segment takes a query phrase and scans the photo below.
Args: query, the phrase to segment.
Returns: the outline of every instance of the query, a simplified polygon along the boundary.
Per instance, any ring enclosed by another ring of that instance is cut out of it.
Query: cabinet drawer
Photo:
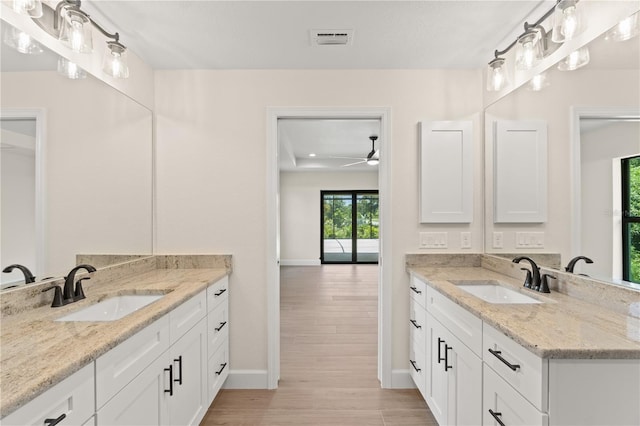
[[[438,320],[450,331],[477,355],[482,358],[482,320],[469,312],[441,294],[431,287],[427,287],[427,301],[426,309],[432,316]]]
[[[208,314],[208,351],[209,357],[214,354],[216,348],[220,345],[222,341],[228,338],[229,331],[228,314],[228,305],[226,302],[218,305],[213,311]]]
[[[211,357],[208,362],[208,395],[209,401],[213,401],[213,400],[222,386],[229,373],[229,353],[228,340],[224,340]]]
[[[228,276],[225,277],[219,280],[214,284],[207,288],[207,301],[208,311],[211,311],[217,307],[221,303],[227,301],[228,297],[228,293],[229,281]]]
[[[166,315],[98,358],[96,362],[96,396],[97,408],[101,407],[130,382],[169,347],[169,316]]]
[[[427,307],[426,303],[427,287],[426,283],[421,280],[412,274],[410,280],[410,285],[409,290],[411,299],[416,301],[420,306]]]
[[[414,299],[410,301],[409,331],[411,341],[415,343],[416,346],[424,349],[426,329],[426,312],[424,308],[418,304]]]
[[[426,361],[426,357],[423,349],[414,344],[410,345],[409,358],[409,369],[411,377],[419,390],[423,398],[426,398],[425,394],[426,390],[426,374],[427,368]]]
[[[484,323],[483,328],[483,361],[539,410],[548,412],[548,362],[530,352],[494,328]]]
[[[206,290],[203,290],[202,292],[187,301],[169,313],[170,325],[170,330],[169,334],[171,345],[175,342],[203,318],[207,315],[206,303]]]
[[[482,424],[485,426],[493,425],[498,426],[499,424],[494,417],[495,416],[506,425],[513,426],[548,426],[548,418],[547,414],[540,412],[489,367],[484,364],[483,397],[483,420]]]
[[[90,419],[95,412],[94,391],[94,366],[92,362],[23,406],[7,416],[0,421],[3,426],[21,425],[44,425],[45,419],[56,419],[64,414],[65,418],[61,421],[59,425],[81,425]]]

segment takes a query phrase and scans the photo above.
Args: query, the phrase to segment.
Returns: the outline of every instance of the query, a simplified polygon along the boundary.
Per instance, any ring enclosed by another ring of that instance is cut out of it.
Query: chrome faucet
[[[81,282],[84,278],[75,283],[75,276],[78,270],[84,269],[90,273],[97,271],[92,265],[86,264],[82,264],[73,268],[65,278],[63,293],[63,301],[70,302],[82,299],[85,297],[82,289]],[[74,287],[74,282],[75,284],[75,290]]]
[[[513,258],[512,263],[518,263],[523,260],[528,261],[531,265],[531,279],[529,279],[529,274],[527,274],[527,278],[525,281],[524,286],[532,289],[538,291],[540,287],[541,283],[540,270],[534,260],[528,257],[524,256]]]
[[[566,272],[573,273],[575,265],[578,261],[583,260],[588,264],[592,264],[593,262],[591,259],[585,256],[577,256],[570,260],[565,269]]]
[[[19,264],[13,264],[4,268],[2,272],[7,273],[14,271],[13,270],[17,268],[18,269],[23,273],[25,281],[25,284],[34,283],[36,280],[36,278],[27,267]]]

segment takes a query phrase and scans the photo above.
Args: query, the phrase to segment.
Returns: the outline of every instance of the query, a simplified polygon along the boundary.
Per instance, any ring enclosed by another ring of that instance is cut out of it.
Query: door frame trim
[[[392,270],[383,263],[383,259],[392,259],[392,244],[391,225],[392,221],[391,178],[392,147],[391,140],[391,108],[387,107],[267,107],[266,114],[267,145],[266,184],[266,201],[267,213],[266,233],[267,337],[267,389],[277,389],[280,375],[280,323],[279,242],[279,177],[278,154],[278,118],[327,118],[379,119],[381,124],[379,149],[384,156],[378,167],[380,231],[380,244],[378,290],[378,377],[382,388],[392,388]]]

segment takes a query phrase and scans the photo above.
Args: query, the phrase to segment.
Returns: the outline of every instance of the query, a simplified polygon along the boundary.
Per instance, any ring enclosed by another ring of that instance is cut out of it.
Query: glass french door
[[[378,263],[379,249],[379,199],[377,190],[360,190],[358,191],[321,191],[321,263]]]
[[[623,280],[630,281],[636,283],[640,283],[640,156],[621,159],[622,181],[622,208],[623,212],[622,219],[623,266]]]

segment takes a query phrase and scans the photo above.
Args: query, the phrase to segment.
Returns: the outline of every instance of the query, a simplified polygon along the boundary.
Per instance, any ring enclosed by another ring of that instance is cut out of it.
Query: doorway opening
[[[320,259],[322,264],[355,264],[359,263],[378,264],[379,248],[379,195],[377,190],[367,190],[353,191],[347,190],[345,191],[321,191],[321,218],[320,223],[321,233],[320,250],[321,254]]]

